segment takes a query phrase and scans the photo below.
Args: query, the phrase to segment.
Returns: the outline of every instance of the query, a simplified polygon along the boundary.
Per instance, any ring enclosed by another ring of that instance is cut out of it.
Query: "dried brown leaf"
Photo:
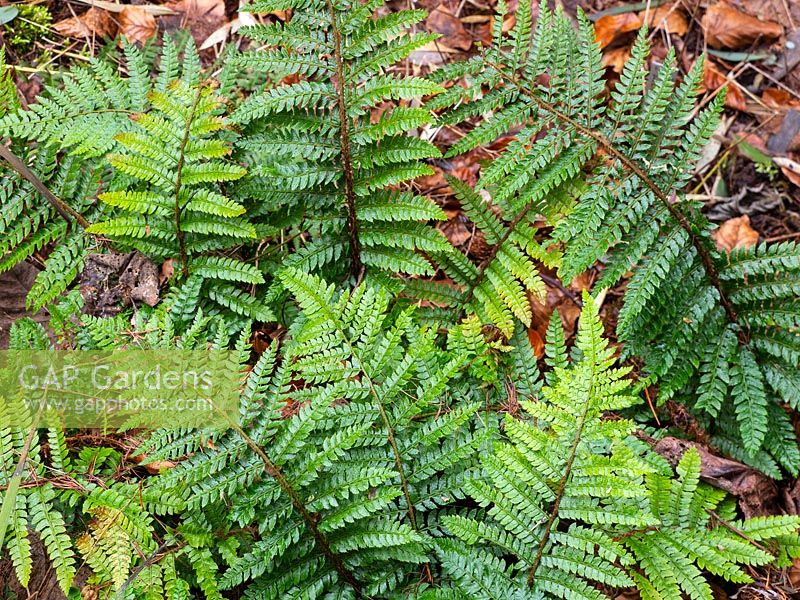
[[[595,39],[601,48],[608,46],[620,36],[626,33],[638,30],[641,26],[643,20],[636,13],[624,13],[615,15],[606,15],[597,20],[595,24]]]
[[[66,37],[87,38],[91,39],[95,38],[114,37],[118,27],[116,22],[107,11],[92,6],[88,11],[80,15],[66,19],[54,24],[53,27],[59,34]]]
[[[165,460],[161,461],[156,461],[148,463],[142,465],[150,474],[157,475],[169,470],[173,469],[177,464],[172,461]]]
[[[639,15],[643,22],[646,14],[649,27],[662,30],[667,33],[682,36],[686,34],[689,28],[689,20],[685,12],[676,5],[663,5],[647,13],[643,12]]]
[[[702,24],[708,45],[716,49],[744,49],[776,40],[784,33],[780,24],[770,21],[763,21],[742,12],[723,2],[710,6],[702,20]]]
[[[156,35],[156,22],[154,16],[140,7],[136,6],[126,6],[119,14],[119,25],[122,35],[131,43],[136,43],[143,44]]]
[[[686,450],[692,447],[696,448],[701,457],[701,480],[722,489],[737,497],[744,516],[748,518],[770,514],[774,514],[777,494],[777,487],[771,479],[759,471],[738,462],[714,455],[704,445],[668,436],[657,442],[653,449],[667,459],[671,464],[676,465]]]
[[[472,45],[472,38],[465,28],[460,20],[445,6],[439,6],[429,14],[426,24],[429,31],[440,33],[442,36],[441,41],[447,46],[465,51],[469,50]]]
[[[703,83],[703,87],[709,91],[714,91],[723,86],[727,86],[727,92],[725,102],[725,106],[736,110],[743,111],[747,111],[747,104],[745,95],[741,87],[738,83],[729,80],[716,64],[707,59],[704,64]]]
[[[631,52],[629,47],[618,47],[610,49],[603,53],[603,66],[612,68],[617,73],[621,73],[625,64],[631,57]]]
[[[713,234],[714,240],[718,248],[729,252],[737,248],[747,248],[755,245],[758,241],[759,235],[750,225],[750,219],[748,215],[744,215],[724,222]]]
[[[611,44],[618,38],[625,34],[638,30],[646,20],[649,27],[663,30],[671,34],[683,35],[688,31],[689,23],[687,16],[682,10],[670,5],[664,5],[653,10],[636,13],[630,12],[619,14],[602,16],[595,24],[595,37],[602,49]]]
[[[162,18],[165,28],[169,31],[181,29],[189,29],[198,45],[202,45],[211,35],[226,23],[224,0],[180,0],[176,2],[170,2],[165,5],[175,12],[176,16]]]
[[[545,345],[544,340],[541,334],[535,329],[529,328],[527,332],[528,339],[530,344],[537,359],[543,359],[545,352]]]
[[[791,108],[800,108],[800,99],[783,89],[779,88],[768,88],[763,91],[762,96],[762,100],[768,107],[780,110],[787,110]]]

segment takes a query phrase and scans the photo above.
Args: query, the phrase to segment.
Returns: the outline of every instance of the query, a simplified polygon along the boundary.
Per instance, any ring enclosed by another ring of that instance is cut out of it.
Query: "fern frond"
[[[323,229],[310,240],[309,248],[340,238],[339,249],[327,252],[325,259],[293,263],[295,267],[316,272],[324,266],[331,272],[341,271],[340,258],[348,257],[350,273],[357,275],[364,264],[371,270],[420,275],[434,272],[422,252],[429,252],[434,244],[441,252],[447,248],[438,232],[421,236],[420,220],[443,219],[443,213],[430,201],[401,191],[412,179],[432,172],[422,161],[439,156],[439,151],[429,142],[413,135],[414,131],[431,123],[431,114],[424,109],[405,106],[405,102],[441,92],[440,86],[425,79],[390,75],[385,71],[433,38],[425,34],[408,35],[408,29],[423,18],[423,11],[401,11],[372,19],[378,5],[336,0],[324,3],[285,3],[293,8],[292,19],[284,24],[257,25],[247,29],[247,35],[267,45],[265,49],[246,54],[241,65],[268,72],[276,82],[288,75],[303,77],[302,81],[282,84],[250,97],[233,114],[234,120],[248,127],[240,143],[266,189],[274,190],[271,200],[277,211],[302,202],[307,230]],[[375,108],[385,101],[397,101],[373,124],[369,119]],[[399,228],[416,232],[400,245],[391,233]],[[332,236],[328,236],[331,219],[337,220]]]

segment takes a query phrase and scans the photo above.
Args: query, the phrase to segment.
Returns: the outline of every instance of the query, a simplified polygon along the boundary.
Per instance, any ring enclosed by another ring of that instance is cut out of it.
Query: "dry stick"
[[[721,304],[731,322],[738,323],[738,316],[731,301],[727,296],[722,286],[713,257],[703,241],[696,234],[691,224],[683,213],[677,209],[670,199],[643,170],[639,165],[622,152],[609,140],[602,134],[581,124],[559,110],[552,104],[541,99],[514,78],[506,75],[494,65],[501,77],[514,85],[542,109],[548,112],[577,130],[584,135],[593,139],[604,148],[607,152],[635,174],[653,193],[656,197],[666,208],[670,214],[687,233],[702,262],[707,275],[712,285],[718,292]],[[740,341],[747,342],[747,336],[743,329],[740,336]]]
[[[174,192],[175,200],[174,216],[183,276],[189,277],[188,260],[185,245],[185,238],[184,233],[181,229],[181,211],[180,194],[182,182],[182,170],[185,159],[185,148],[189,139],[190,131],[196,110],[203,92],[204,87],[201,83],[199,86],[188,116],[179,149],[179,157],[176,169],[176,180]]]
[[[355,592],[358,597],[364,596],[355,577],[347,568],[341,559],[331,548],[324,534],[319,530],[316,520],[310,513],[292,486],[262,448],[237,424],[231,422],[231,426],[251,450],[257,454],[265,466],[267,472],[277,483],[290,499],[293,506],[302,517],[323,553],[340,576]]]
[[[722,525],[754,546],[766,553],[771,554],[770,550],[764,546],[723,518],[713,510],[705,509],[708,514],[719,521]]]
[[[50,202],[62,218],[69,222],[73,219],[84,229],[88,228],[90,224],[83,216],[55,195],[8,147],[0,142],[0,157],[6,161],[10,167],[22,177],[32,184],[36,190],[44,196],[48,202]]]
[[[342,54],[342,43],[341,34],[338,28],[336,11],[331,0],[326,0],[327,7],[330,15],[334,46],[334,53],[336,65],[336,80],[335,84],[340,124],[340,146],[345,188],[345,201],[348,215],[347,223],[351,253],[351,276],[359,278],[362,268],[356,209],[356,200],[354,180],[354,172],[350,150],[350,137],[347,110],[345,99],[344,61]]]

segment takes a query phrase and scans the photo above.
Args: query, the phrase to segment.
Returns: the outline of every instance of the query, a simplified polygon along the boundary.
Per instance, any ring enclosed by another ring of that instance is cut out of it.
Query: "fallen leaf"
[[[151,474],[157,475],[174,468],[177,464],[171,461],[165,460],[163,461],[156,461],[141,465]]]
[[[671,34],[683,35],[688,31],[689,23],[687,16],[681,9],[668,5],[664,5],[653,10],[636,13],[630,12],[620,14],[606,15],[597,20],[595,24],[595,38],[598,44],[603,48],[609,45],[623,35],[640,29],[646,18],[649,27],[663,30]]]
[[[243,23],[241,19],[237,17],[228,23],[226,23],[209,35],[202,44],[197,48],[201,51],[212,47],[227,40],[228,36],[237,32],[242,26],[254,24],[254,22]],[[240,13],[245,14],[252,17],[249,13]]]
[[[734,145],[738,155],[753,161],[765,164],[772,162],[769,152],[762,137],[754,133],[741,133],[734,136]]]
[[[4,6],[0,7],[0,25],[10,22],[17,17],[19,13],[19,9],[13,5],[11,6]]]
[[[775,510],[775,502],[778,492],[775,482],[759,471],[741,463],[714,455],[702,444],[669,436],[658,441],[652,449],[668,460],[671,464],[676,465],[687,449],[695,447],[701,457],[701,479],[737,497],[744,516],[748,518],[770,514]]]
[[[80,291],[87,314],[98,316],[107,316],[118,314],[123,306],[137,306],[144,304],[155,306],[159,300],[159,269],[150,259],[137,251],[126,254],[112,252],[101,254],[89,254],[86,258],[85,265],[80,277]]]
[[[104,0],[76,0],[79,2],[105,10],[110,12],[119,13],[130,6]],[[136,4],[137,7],[155,16],[175,14],[170,9],[160,5],[148,4]]]
[[[791,108],[800,108],[800,99],[784,89],[778,88],[768,88],[763,91],[762,96],[762,100],[768,107],[783,110],[787,110]]]
[[[578,295],[585,290],[590,290],[594,282],[594,275],[589,271],[584,271],[584,272],[575,277],[570,283],[569,288],[579,293]]]
[[[621,73],[625,64],[631,57],[631,52],[629,47],[618,47],[617,48],[613,48],[603,53],[603,65],[608,68],[612,68],[617,73]]]
[[[699,174],[705,171],[705,169],[715,162],[718,155],[722,147],[722,142],[735,117],[730,118],[722,118],[716,128],[707,144],[703,147],[699,159],[695,165],[695,174]]]
[[[715,242],[718,248],[729,252],[737,248],[748,248],[754,246],[758,241],[759,235],[750,225],[750,219],[748,215],[744,215],[724,222],[712,235]]]
[[[409,56],[409,60],[412,64],[420,66],[438,67],[451,61],[448,55],[459,54],[461,51],[443,44],[438,39],[423,46],[412,52]]]
[[[161,267],[159,280],[159,284],[162,285],[172,278],[174,274],[175,268],[175,263],[174,259],[170,258],[163,263]]]
[[[108,12],[98,8],[92,7],[87,11],[80,15],[66,19],[54,24],[53,27],[59,34],[66,37],[89,38],[89,39],[96,38],[115,37],[118,25]]]
[[[12,269],[0,274],[0,348],[7,348],[11,326],[20,318],[29,317],[38,322],[47,324],[47,313],[43,310],[39,311],[36,315],[32,315],[26,308],[26,299],[31,288],[40,271],[30,263],[24,261],[19,263]]]
[[[545,352],[545,346],[544,341],[541,334],[535,329],[529,328],[527,332],[529,342],[532,348],[537,359],[543,359]]]
[[[649,27],[662,30],[667,33],[682,36],[687,33],[689,26],[689,21],[686,14],[676,5],[663,5],[647,13],[643,12],[639,14],[643,22],[646,14],[648,14],[647,18]]]
[[[637,30],[641,27],[642,19],[636,13],[624,13],[615,15],[606,15],[597,20],[594,25],[596,42],[603,48],[609,45],[618,37],[626,33]]]
[[[788,571],[787,576],[789,582],[796,590],[800,585],[800,558],[795,558],[791,566]]]
[[[205,40],[226,23],[224,0],[180,0],[176,2],[166,3],[167,7],[177,14],[174,16],[166,17],[161,20],[166,30],[171,31],[189,29],[197,44],[201,45]]]
[[[744,49],[749,48],[756,44],[761,44],[773,41],[783,35],[783,30],[780,24],[770,21],[763,21],[739,11],[726,3],[721,2],[708,8],[701,22],[709,46],[716,49],[726,48],[731,49]]]
[[[465,51],[470,49],[472,45],[472,38],[466,30],[460,20],[446,7],[440,6],[431,12],[426,21],[427,30],[442,34],[442,40],[447,46]]]
[[[122,35],[131,43],[135,43],[144,44],[156,34],[156,24],[154,16],[140,7],[136,6],[126,6],[119,14],[119,25]]]
[[[492,19],[492,15],[487,15],[478,14],[474,15],[469,15],[461,18],[461,22],[465,24],[469,24],[490,23]]]
[[[714,91],[723,86],[727,86],[727,91],[725,105],[730,108],[744,112],[747,108],[746,97],[740,85],[734,81],[729,80],[723,72],[710,60],[706,60],[704,64],[703,83],[704,88],[709,91]]]

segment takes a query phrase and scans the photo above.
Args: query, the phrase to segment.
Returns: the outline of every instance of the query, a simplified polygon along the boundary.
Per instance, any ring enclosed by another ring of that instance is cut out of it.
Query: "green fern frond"
[[[423,11],[402,11],[372,18],[378,3],[335,2],[286,2],[284,7],[294,9],[288,23],[250,26],[246,34],[267,46],[264,50],[247,53],[237,60],[241,67],[267,71],[276,82],[289,75],[302,77],[302,81],[282,84],[250,97],[232,114],[235,122],[248,126],[240,143],[261,180],[261,188],[270,190],[270,202],[279,210],[302,203],[306,230],[322,229],[309,240],[306,253],[315,253],[318,244],[327,245],[338,239],[339,250],[328,252],[324,260],[301,261],[293,265],[309,271],[341,272],[340,258],[348,256],[350,272],[357,275],[363,265],[379,271],[423,275],[434,273],[425,255],[433,245],[442,251],[448,247],[438,232],[410,236],[400,245],[392,233],[401,229],[421,234],[420,221],[444,218],[441,210],[428,200],[401,191],[413,178],[433,173],[423,161],[440,155],[435,146],[412,132],[433,122],[429,111],[405,106],[405,102],[441,92],[440,86],[420,78],[391,76],[386,70],[435,37],[407,31],[425,17]],[[370,119],[377,106],[389,100],[397,101],[374,124]],[[247,7],[253,12],[266,10],[266,4]]]
[[[704,571],[734,582],[745,583],[750,577],[740,566],[769,564],[777,559],[760,544],[759,530],[776,542],[786,532],[795,537],[799,521],[793,517],[771,517],[747,522],[756,534],[752,537],[714,512],[725,495],[700,483],[700,456],[694,448],[684,453],[673,476],[672,469],[645,445],[632,441],[633,423],[625,420],[605,420],[604,415],[638,403],[626,375],[630,369],[613,367],[614,353],[602,336],[602,328],[593,299],[586,294],[576,342],[577,360],[567,365],[562,336],[547,350],[555,369],[538,402],[523,402],[526,414],[522,421],[507,415],[504,426],[507,439],[481,460],[488,479],[473,479],[466,489],[484,511],[479,518],[455,514],[442,517],[446,529],[458,542],[449,539],[437,540],[438,555],[451,584],[468,597],[497,598],[511,588],[522,597],[607,598],[606,589],[636,587],[644,597],[711,599],[712,593]]]
[[[753,457],[765,446],[767,410],[774,397],[789,403],[797,398],[782,373],[797,368],[799,356],[780,342],[763,341],[765,337],[781,341],[798,323],[796,297],[800,291],[797,245],[788,243],[738,250],[726,257],[711,242],[712,227],[695,204],[679,199],[700,153],[714,131],[723,100],[719,96],[695,115],[694,104],[702,78],[702,60],[677,84],[675,53],[669,52],[657,74],[648,74],[649,41],[642,29],[607,105],[603,101],[600,53],[587,20],[581,13],[577,32],[561,12],[552,13],[543,5],[534,31],[526,18],[484,52],[481,60],[464,66],[488,88],[480,99],[467,92],[443,94],[439,109],[469,100],[445,115],[445,121],[456,123],[476,114],[486,117],[449,151],[451,156],[492,142],[502,134],[513,138],[480,178],[477,190],[491,197],[508,220],[524,209],[556,218],[552,238],[543,242],[564,249],[557,268],[566,282],[600,261],[606,264],[598,285],[608,288],[632,270],[617,328],[627,356],[644,357],[647,373],[658,378],[661,401],[676,395],[698,398],[695,407],[714,415],[729,404],[740,422],[739,437],[747,455]],[[506,283],[474,294],[485,305],[469,307],[481,317],[509,331],[513,315],[523,321],[521,287],[487,269],[489,281]],[[469,274],[452,268],[452,258],[441,265],[458,284]],[[576,200],[565,204],[552,192],[565,185]],[[497,236],[485,220],[476,223],[490,242]],[[530,5],[517,9],[527,16]]]

